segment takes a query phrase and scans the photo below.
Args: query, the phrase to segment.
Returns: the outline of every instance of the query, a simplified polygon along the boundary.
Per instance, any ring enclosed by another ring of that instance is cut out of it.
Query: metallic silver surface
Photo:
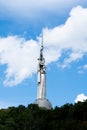
[[[37,94],[37,98],[35,102],[36,105],[37,103],[39,107],[43,107],[47,109],[51,109],[52,108],[51,104],[46,98],[46,71],[45,60],[43,56],[43,47],[44,49],[43,44],[43,35],[42,38],[42,43],[40,51],[40,57],[38,59],[38,64],[37,77],[38,83]]]
[[[43,56],[43,43],[40,50],[40,56],[38,60],[39,61],[38,65],[38,69],[37,74],[38,72],[37,76],[39,77],[37,77],[38,81],[38,86],[37,95],[37,99],[45,99],[46,97],[46,73],[45,60]]]
[[[35,101],[35,105],[36,104],[40,107],[48,109],[51,109],[52,107],[50,102],[46,99],[38,99]]]

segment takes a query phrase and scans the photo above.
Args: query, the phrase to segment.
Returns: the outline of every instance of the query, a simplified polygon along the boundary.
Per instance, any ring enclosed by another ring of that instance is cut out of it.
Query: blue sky
[[[36,98],[37,88],[37,67],[40,47],[42,29],[44,34],[44,56],[46,60],[47,82],[47,97],[51,102],[53,106],[60,106],[66,103],[73,103],[78,101],[82,101],[87,99],[87,44],[87,1],[85,0],[36,0],[32,0],[32,2],[29,0],[24,0],[14,1],[10,0],[4,1],[6,0],[0,0],[0,108],[11,106],[17,106],[21,104],[26,106],[29,104],[34,102]]]

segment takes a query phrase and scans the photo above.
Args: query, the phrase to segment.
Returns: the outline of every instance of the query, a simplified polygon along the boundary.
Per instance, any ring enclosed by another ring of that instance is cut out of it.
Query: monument
[[[38,81],[37,92],[37,98],[35,102],[35,104],[36,104],[40,107],[48,109],[51,109],[52,108],[51,104],[47,98],[46,100],[46,73],[45,58],[43,56],[43,48],[44,50],[43,43],[43,34],[42,37],[42,42],[40,52],[40,57],[38,59],[38,64],[37,77]]]

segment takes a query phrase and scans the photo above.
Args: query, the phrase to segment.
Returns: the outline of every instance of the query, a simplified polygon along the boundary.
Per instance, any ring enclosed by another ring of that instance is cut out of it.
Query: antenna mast
[[[42,39],[41,44],[41,50],[42,52],[44,48],[43,45],[43,29],[42,31],[42,36],[41,34]]]
[[[43,43],[43,30],[42,32],[41,39],[41,43],[40,56],[40,57],[41,62],[44,58],[43,57],[43,48],[44,50]]]

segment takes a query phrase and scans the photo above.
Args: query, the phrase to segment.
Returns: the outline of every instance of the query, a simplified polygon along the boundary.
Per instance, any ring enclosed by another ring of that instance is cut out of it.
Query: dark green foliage
[[[0,112],[0,130],[86,130],[87,128],[87,100],[84,102],[79,102],[74,104],[66,104],[60,107],[57,107],[57,105],[54,109],[48,110],[47,110],[43,108],[39,108],[37,105],[31,104],[26,107],[22,105],[21,105],[17,107],[10,107],[7,109],[1,109]]]

